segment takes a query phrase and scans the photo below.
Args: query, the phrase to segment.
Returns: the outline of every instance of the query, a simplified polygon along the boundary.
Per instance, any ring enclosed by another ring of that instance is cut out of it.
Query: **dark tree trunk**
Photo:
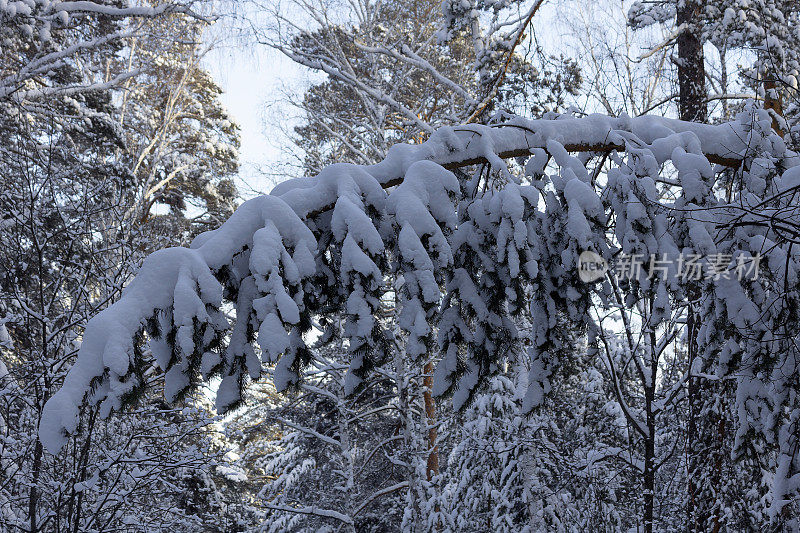
[[[35,446],[32,470],[33,470],[33,476],[29,496],[28,508],[29,520],[29,529],[30,533],[35,533],[38,531],[37,518],[37,511],[39,495],[38,490],[39,479],[41,471],[41,462],[43,451],[41,443],[37,438]]]
[[[720,507],[719,507],[724,436],[724,418],[719,411],[722,401],[714,401],[723,392],[717,383],[693,374],[692,367],[701,366],[701,372],[708,370],[700,361],[697,339],[700,322],[695,305],[689,305],[687,321],[687,360],[689,368],[688,391],[688,421],[686,450],[688,471],[687,532],[694,533],[718,532],[721,525]]]
[[[650,383],[645,388],[645,403],[646,419],[648,435],[645,439],[644,476],[644,533],[653,533],[654,529],[655,478],[656,471],[655,458],[655,448],[656,428],[654,408],[653,404],[655,395],[656,373],[657,365],[653,364],[650,377]]]
[[[688,421],[686,449],[688,470],[688,487],[687,518],[688,524],[687,531],[692,532],[697,531],[697,525],[698,491],[699,487],[695,477],[699,469],[697,453],[697,423],[702,406],[699,391],[698,378],[692,375],[691,370],[697,357],[696,343],[697,335],[697,316],[694,308],[690,304],[687,315],[687,360],[689,376],[688,381]]]
[[[710,420],[702,416],[708,396],[714,392],[699,376],[692,376],[691,371],[699,356],[697,348],[697,330],[699,326],[699,318],[694,307],[690,305],[687,318],[688,340],[688,351],[687,358],[689,375],[688,384],[688,420],[686,449],[688,469],[687,530],[691,532],[708,531],[711,527],[709,508],[713,506],[713,502],[705,501],[709,496],[707,483],[714,478],[715,467],[708,464],[708,458],[702,456],[704,451],[708,451],[709,440],[713,439],[711,432],[716,429]],[[698,0],[678,0],[676,21],[679,27],[684,26],[677,39],[678,53],[679,111],[681,120],[697,122],[707,122],[708,114],[704,56],[701,32],[700,6]]]
[[[677,21],[678,26],[687,26],[680,33],[677,40],[678,50],[678,76],[680,92],[679,96],[680,118],[687,121],[706,122],[708,117],[703,46],[700,33],[700,7],[697,0],[678,0]]]

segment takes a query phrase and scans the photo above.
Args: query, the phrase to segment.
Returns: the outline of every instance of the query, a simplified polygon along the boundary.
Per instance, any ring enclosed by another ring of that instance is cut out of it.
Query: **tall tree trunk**
[[[89,464],[89,457],[91,449],[94,426],[98,412],[96,409],[91,409],[86,431],[86,439],[83,444],[78,462],[79,468],[79,474],[76,480],[81,483],[85,482],[87,478],[87,471]],[[75,487],[73,484],[68,516],[73,515],[73,533],[77,533],[80,531],[82,510],[84,491],[79,492],[75,496]],[[73,506],[72,502],[73,498],[75,501],[74,515],[72,511]]]
[[[679,27],[685,25],[684,29],[680,32],[677,40],[678,50],[678,76],[680,92],[679,96],[680,118],[687,121],[706,122],[708,118],[707,99],[703,45],[700,32],[700,8],[698,0],[679,0],[677,12],[677,23]]]
[[[692,532],[707,531],[711,529],[711,517],[709,511],[713,506],[713,502],[707,501],[709,494],[709,483],[720,470],[715,463],[709,464],[708,457],[703,457],[704,453],[710,451],[709,441],[716,440],[718,426],[710,418],[711,412],[706,402],[715,391],[710,383],[693,374],[694,366],[698,363],[697,336],[700,320],[694,305],[689,305],[687,320],[688,344],[688,402],[687,443],[686,447],[688,471],[687,518],[687,530]],[[701,34],[700,3],[696,0],[679,0],[676,20],[679,27],[683,27],[677,39],[678,49],[679,111],[681,120],[697,122],[708,122],[707,96],[704,55]]]
[[[655,437],[656,429],[654,408],[653,404],[655,396],[656,378],[656,373],[657,365],[654,365],[650,376],[651,382],[645,386],[645,401],[646,421],[648,434],[645,440],[644,475],[644,533],[653,533],[654,521],[655,477]]]
[[[701,375],[710,371],[707,365],[703,365],[699,352],[697,339],[701,321],[695,305],[689,305],[687,321],[688,363],[689,368],[688,389],[687,467],[688,473],[687,530],[691,533],[718,533],[723,526],[722,505],[722,472],[726,458],[725,418],[726,404],[724,400],[725,391],[719,381],[709,380]],[[700,376],[694,372],[699,369]],[[695,294],[691,300],[697,299]]]
[[[688,395],[687,462],[688,472],[687,531],[694,533],[706,532],[711,529],[710,507],[712,503],[709,499],[709,485],[713,485],[713,472],[719,470],[716,466],[713,470],[709,468],[709,460],[708,453],[712,451],[708,445],[711,426],[706,395],[715,393],[708,382],[694,373],[694,368],[700,365],[697,342],[699,318],[694,305],[689,305],[687,321],[687,358],[689,371],[688,386]]]

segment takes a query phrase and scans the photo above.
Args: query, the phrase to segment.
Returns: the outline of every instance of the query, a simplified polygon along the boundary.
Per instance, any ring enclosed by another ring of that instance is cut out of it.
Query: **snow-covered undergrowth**
[[[247,201],[219,229],[200,235],[189,248],[170,248],[151,255],[119,301],[89,321],[78,358],[59,392],[46,405],[39,436],[50,452],[58,451],[78,423],[78,407],[85,401],[99,404],[103,415],[122,408],[142,388],[144,374],[154,362],[165,372],[167,400],[178,398],[200,377],[222,376],[216,404],[222,412],[239,404],[245,381],[261,377],[263,363],[274,367],[273,379],[279,391],[297,382],[310,353],[302,337],[310,330],[313,317],[337,312],[346,317],[345,332],[352,358],[346,388],[354,391],[373,366],[387,358],[386,336],[377,317],[386,277],[398,280],[399,324],[408,336],[406,355],[415,358],[435,348],[442,354],[435,372],[434,393],[451,394],[456,408],[468,403],[479,383],[496,371],[499,360],[523,336],[513,317],[526,313],[532,325],[527,337],[530,372],[524,409],[533,410],[551,389],[550,379],[565,349],[564,324],[588,334],[590,346],[600,329],[589,311],[592,306],[646,305],[649,322],[640,327],[653,332],[684,312],[689,301],[704,317],[697,340],[705,372],[737,380],[737,440],[756,434],[777,451],[771,466],[776,501],[800,488],[798,349],[798,253],[800,160],[770,128],[771,120],[763,111],[750,111],[725,124],[707,125],[654,117],[561,116],[551,120],[526,120],[515,116],[491,126],[473,125],[439,129],[422,145],[395,145],[383,162],[369,166],[334,164],[315,177],[283,182],[271,194]],[[592,250],[611,263],[622,254],[724,256],[734,266],[741,257],[763,256],[760,275],[753,280],[723,276],[686,280],[666,269],[643,268],[633,279],[605,278],[587,285],[577,275],[577,256],[584,250]],[[235,306],[236,320],[231,325],[221,310],[226,301]],[[139,343],[148,338],[156,361],[147,361]],[[636,413],[627,413],[643,433],[649,430]]]

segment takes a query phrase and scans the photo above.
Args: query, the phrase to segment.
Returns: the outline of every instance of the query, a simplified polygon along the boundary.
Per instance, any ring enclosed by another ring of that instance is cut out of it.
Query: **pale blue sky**
[[[285,136],[273,124],[280,119],[280,114],[286,111],[286,104],[275,104],[281,97],[281,90],[301,95],[305,77],[303,69],[286,58],[281,54],[263,45],[236,44],[220,46],[207,55],[205,60],[206,66],[224,91],[221,99],[233,120],[241,126],[240,173],[241,191],[246,198],[258,193],[268,193],[276,182],[263,171],[266,166],[276,171],[282,155],[281,148],[286,146]]]

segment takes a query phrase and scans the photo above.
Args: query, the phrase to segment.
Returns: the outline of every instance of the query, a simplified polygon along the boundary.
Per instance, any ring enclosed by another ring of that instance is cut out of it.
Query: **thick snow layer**
[[[154,315],[156,310],[168,308],[174,304],[175,289],[180,279],[188,277],[198,284],[202,300],[213,305],[221,305],[222,287],[211,272],[203,258],[197,251],[181,248],[171,248],[154,253],[145,260],[139,273],[123,293],[120,300],[91,319],[87,325],[78,357],[58,392],[49,400],[43,413],[40,428],[40,440],[52,452],[57,452],[66,441],[65,432],[74,432],[78,422],[78,410],[94,379],[105,377],[113,381],[127,374],[133,353],[133,341],[144,320]]]

